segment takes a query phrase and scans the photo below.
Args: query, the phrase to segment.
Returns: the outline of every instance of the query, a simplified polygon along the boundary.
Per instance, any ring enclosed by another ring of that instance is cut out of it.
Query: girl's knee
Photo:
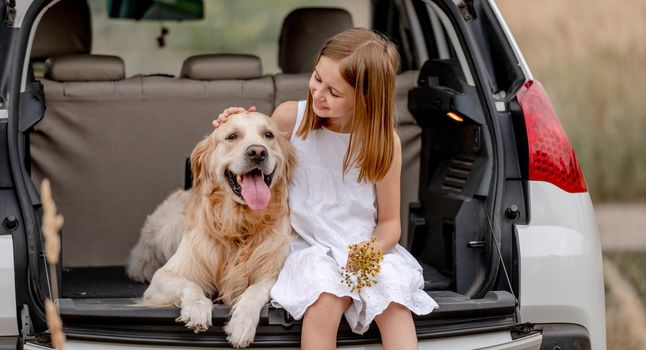
[[[328,293],[322,293],[319,297],[313,304],[308,307],[306,311],[306,315],[309,314],[310,316],[319,315],[328,318],[331,316],[338,316],[339,319],[341,316],[350,305],[351,301],[351,297],[339,297],[335,295]]]
[[[389,311],[394,312],[401,313],[399,312],[406,313],[410,313],[410,310],[405,306],[401,304],[395,302],[391,302],[386,309],[387,310],[391,310]]]
[[[348,308],[351,302],[351,298],[346,296],[347,297],[339,297],[335,295],[328,293],[320,293],[319,297],[315,303],[310,306],[311,307],[320,308],[326,310],[340,310],[343,312]]]
[[[395,319],[400,320],[403,318],[412,318],[412,314],[410,310],[405,306],[399,303],[391,302],[386,308],[383,312],[375,317],[375,321],[378,323],[385,319]]]

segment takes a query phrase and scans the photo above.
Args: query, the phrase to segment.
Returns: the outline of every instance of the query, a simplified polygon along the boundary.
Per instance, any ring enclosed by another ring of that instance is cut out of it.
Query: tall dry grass
[[[646,318],[644,308],[635,289],[625,278],[614,263],[608,259],[604,259],[604,272],[606,288],[606,311],[607,349],[637,350],[643,350],[646,346]]]
[[[497,0],[498,4],[506,19],[536,79],[540,80],[549,92],[582,166],[591,195],[595,200],[612,201],[646,201],[646,0],[627,0],[620,2],[601,0],[543,0],[539,1],[521,0]]]

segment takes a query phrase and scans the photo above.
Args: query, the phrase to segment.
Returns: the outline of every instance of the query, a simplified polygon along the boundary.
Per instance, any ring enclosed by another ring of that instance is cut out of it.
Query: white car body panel
[[[2,287],[0,290],[0,336],[13,336],[18,335],[15,289],[14,261],[13,250],[13,240],[11,235],[2,235],[0,238],[0,281],[2,281]]]
[[[582,325],[589,331],[592,349],[605,349],[605,305],[602,262],[599,234],[591,201],[588,193],[569,193],[549,183],[540,181],[529,181],[530,217],[529,225],[517,225],[520,261],[520,306],[521,322],[542,323],[570,323]]]

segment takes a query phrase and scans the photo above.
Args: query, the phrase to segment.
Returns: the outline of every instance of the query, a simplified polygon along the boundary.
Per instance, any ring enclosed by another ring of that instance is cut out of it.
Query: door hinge
[[[7,26],[11,27],[14,25],[16,16],[16,4],[15,0],[6,0],[6,7],[4,20],[4,24]]]
[[[28,305],[23,304],[20,315],[21,319],[21,334],[23,343],[35,339],[34,334],[33,327],[29,313]]]
[[[540,331],[536,329],[535,325],[531,323],[523,323],[521,324],[516,324],[515,326],[511,327],[510,331],[512,338],[513,339],[517,339],[525,337],[533,334],[540,333]]]
[[[459,7],[458,8],[465,21],[470,21],[475,18],[474,14],[472,13],[473,7],[472,0],[453,0],[454,4]]]

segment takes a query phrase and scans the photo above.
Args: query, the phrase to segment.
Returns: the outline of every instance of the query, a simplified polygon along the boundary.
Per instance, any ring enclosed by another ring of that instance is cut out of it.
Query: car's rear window
[[[107,18],[107,0],[89,0],[92,13],[93,40],[91,53],[116,55],[124,58],[127,76],[138,74],[164,74],[179,75],[183,59],[193,55],[211,53],[245,53],[258,55],[262,60],[264,74],[271,74],[279,72],[278,62],[278,40],[283,19],[292,10],[299,7],[337,7],[344,8],[350,12],[355,26],[370,26],[370,0],[279,0],[275,1],[257,0],[212,0],[204,1],[204,19],[184,21],[141,21]],[[157,45],[163,27],[169,31],[164,37],[164,48]]]

